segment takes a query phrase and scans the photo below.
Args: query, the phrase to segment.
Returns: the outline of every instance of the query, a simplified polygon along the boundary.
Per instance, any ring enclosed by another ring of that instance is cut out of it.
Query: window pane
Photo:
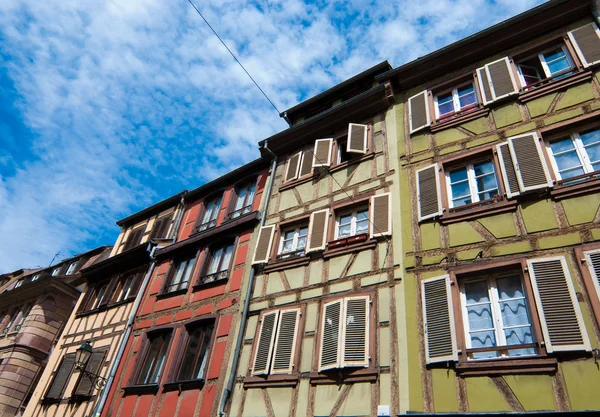
[[[217,270],[222,256],[223,254],[223,248],[219,248],[213,252],[207,272],[207,274],[212,274],[218,272]]]
[[[463,108],[469,105],[473,104],[477,102],[475,91],[473,85],[463,86],[465,87],[458,88],[458,92],[459,100],[461,108]]]
[[[440,115],[443,115],[454,111],[454,107],[452,94],[451,92],[449,93],[437,96],[438,110]]]
[[[600,160],[600,143],[598,144],[590,145],[585,148],[591,163],[593,165],[597,164]]]
[[[465,283],[466,310],[467,308],[469,333],[472,348],[489,347],[497,346],[494,330],[494,323],[488,291],[488,286],[486,281],[478,281],[480,282]],[[473,358],[482,358],[497,357],[497,352],[482,352],[473,354]]]
[[[533,343],[533,339],[526,299],[522,287],[521,279],[518,275],[496,279],[496,283],[498,291],[504,331],[507,346]],[[536,353],[534,348],[510,350],[509,353],[510,356],[532,355]]]
[[[282,250],[284,252],[288,252],[293,250],[293,239],[291,240],[284,240]]]
[[[364,233],[368,231],[368,218],[369,214],[368,210],[364,210],[357,213],[356,222],[356,234]]]
[[[211,325],[210,327],[206,328],[205,332],[197,359],[194,369],[194,373],[193,374],[196,379],[200,379],[203,375],[205,366],[207,361],[208,353],[208,346],[210,341],[213,328]]]
[[[233,245],[231,245],[227,247],[226,246],[223,256],[219,270],[224,271],[228,270],[233,250]]]
[[[164,365],[167,347],[170,339],[170,333],[165,334],[150,336],[150,345],[141,370],[138,380],[138,384],[148,384],[157,383]]]
[[[572,139],[569,137],[551,142],[550,145],[552,152],[554,155],[567,151],[572,150],[574,149],[574,145]]]
[[[350,224],[346,224],[348,225],[341,225],[340,224],[338,237],[342,237],[349,236],[351,232],[351,228]]]
[[[580,138],[584,145],[590,145],[595,143],[600,142],[600,130],[592,130],[594,131],[583,132],[585,133],[580,133]]]
[[[451,171],[449,175],[451,183],[453,183],[466,180],[468,179],[467,173],[467,169],[465,168],[461,168],[463,169],[459,169]]]
[[[562,48],[557,49],[549,52],[544,53],[543,56],[545,60],[549,70],[552,75],[557,74],[561,72],[569,70],[571,67],[569,62]]]
[[[584,170],[578,155],[576,151],[574,150],[572,151],[555,156],[555,160],[560,174],[562,179],[571,178],[571,177],[584,174]]]

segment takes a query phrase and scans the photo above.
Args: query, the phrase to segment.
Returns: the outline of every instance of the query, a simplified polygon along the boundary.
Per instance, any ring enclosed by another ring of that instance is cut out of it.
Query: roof
[[[178,203],[182,199],[180,198],[187,193],[187,189],[180,192],[151,206],[144,209],[128,216],[116,222],[117,225],[121,227],[135,223],[139,221],[147,218],[155,214],[165,210]]]

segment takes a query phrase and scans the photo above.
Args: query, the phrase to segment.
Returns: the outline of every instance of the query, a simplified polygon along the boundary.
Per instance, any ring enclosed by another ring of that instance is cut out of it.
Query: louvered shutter
[[[168,238],[167,233],[172,220],[173,215],[169,214],[161,217],[157,219],[153,227],[152,232],[150,238]]]
[[[489,81],[485,67],[477,69],[478,80],[482,97],[483,104],[486,105],[493,101],[492,94],[490,89],[490,85]]]
[[[270,312],[263,315],[260,324],[260,329],[258,333],[258,340],[256,344],[256,349],[253,361],[252,375],[263,375],[268,373],[272,355],[274,339],[279,317],[279,310]]]
[[[367,154],[367,143],[368,127],[367,125],[357,124],[350,123],[348,129],[348,136],[347,147],[346,151],[350,153]]]
[[[426,360],[427,364],[441,362],[454,361],[458,360],[457,353],[455,326],[449,275],[438,277],[422,280],[421,285],[421,289],[426,355]]]
[[[131,288],[130,293],[128,298],[131,298],[136,296],[139,289],[147,271],[146,270],[145,268],[140,268],[135,274],[134,280],[132,285]]]
[[[427,92],[426,90],[409,98],[409,114],[410,132],[411,134],[426,127],[430,125],[430,120],[429,107],[427,101]]]
[[[491,95],[491,101],[495,101],[513,94],[518,93],[518,87],[513,72],[509,59],[505,57],[484,66],[488,83],[489,91]]]
[[[56,399],[60,399],[67,384],[69,380],[74,367],[75,361],[75,354],[71,353],[64,356],[60,365],[54,376],[53,380],[45,396],[47,398]]]
[[[332,137],[327,139],[319,139],[315,141],[313,156],[312,168],[319,167],[328,167],[331,163],[331,158],[333,141]]]
[[[600,62],[600,32],[595,23],[590,23],[567,33],[574,46],[576,51],[576,52],[584,66],[584,67],[588,67],[599,62]]]
[[[438,174],[439,170],[438,165],[434,164],[421,169],[416,172],[417,189],[418,203],[418,217],[419,221],[438,216],[442,214],[439,178]]]
[[[302,160],[301,160],[299,176],[302,177],[307,175],[311,173],[312,171],[312,164],[313,156],[312,158],[313,150],[311,149],[302,152]]]
[[[99,374],[105,355],[105,351],[96,351],[98,352],[93,352],[86,366],[86,371],[96,375]],[[87,396],[92,394],[92,390],[93,388],[91,379],[88,376],[81,373],[78,383],[72,395],[78,395]]]
[[[360,297],[353,297],[344,299],[344,312],[342,325],[343,331],[343,341],[342,345],[343,349],[341,356],[341,366],[348,367],[369,367],[369,305],[370,301],[368,296],[362,296]]]
[[[545,342],[548,353],[558,351],[591,350],[590,343],[584,324],[582,316],[566,261],[565,257],[553,257],[532,260],[528,260],[528,267]]]
[[[302,151],[290,157],[288,161],[287,166],[285,177],[285,181],[289,181],[298,178],[298,174],[300,166],[300,162],[302,155]]]
[[[392,224],[391,197],[391,193],[387,193],[383,194],[377,195],[371,197],[370,212],[371,219],[370,226],[370,237],[372,238],[378,236],[391,235],[392,231]]]
[[[273,361],[271,367],[271,374],[290,374],[293,370],[293,366],[299,321],[301,312],[300,309],[294,309],[290,310],[284,310],[279,313],[279,322],[275,341]]]
[[[595,291],[595,295],[600,298],[600,250],[595,250],[593,251],[585,252],[584,255],[586,259],[588,268],[589,268],[593,281]],[[592,296],[592,294],[589,295]]]
[[[307,252],[325,249],[327,241],[327,234],[329,218],[329,209],[314,211],[310,216],[307,247]]]
[[[340,342],[342,339],[342,324],[343,300],[337,300],[325,304],[323,310],[323,315],[321,319],[321,343],[319,351],[319,364],[318,369],[319,371],[340,367]]]
[[[508,142],[505,142],[497,145],[497,154],[499,159],[501,171],[507,197],[510,198],[514,197],[520,194],[520,188],[515,169],[515,165],[512,158],[509,147]]]
[[[125,245],[124,250],[127,250],[137,246],[140,244],[144,230],[145,230],[145,226],[141,226],[137,228],[132,230],[131,231],[128,237]]]
[[[546,164],[538,138],[536,133],[530,133],[512,137],[508,139],[509,147],[521,193],[522,192],[549,187],[552,185]]]
[[[266,263],[269,259],[272,246],[273,237],[275,230],[274,224],[269,226],[265,226],[260,229],[253,258],[253,264]]]

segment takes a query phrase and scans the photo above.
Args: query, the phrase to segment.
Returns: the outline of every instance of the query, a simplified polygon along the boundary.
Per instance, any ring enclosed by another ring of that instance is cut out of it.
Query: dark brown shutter
[[[392,223],[391,219],[392,215],[391,208],[391,193],[386,193],[371,197],[371,211],[370,237],[389,235],[392,233]]]
[[[589,24],[576,29],[568,33],[569,37],[574,45],[577,53],[585,68],[597,63],[600,62],[600,38],[598,28],[593,22]]]
[[[169,214],[161,217],[156,220],[153,227],[150,238],[166,238],[168,229],[172,221],[173,214]]]
[[[534,294],[546,345],[546,349],[549,353],[557,351],[591,350],[590,342],[586,331],[581,312],[565,258],[561,257],[556,257],[528,260],[529,273],[533,287]]]
[[[292,309],[288,310],[284,310],[280,312],[279,322],[275,341],[272,366],[271,367],[271,374],[287,374],[292,372],[297,338],[297,333],[300,316],[300,309]]]
[[[319,139],[315,141],[315,145],[314,149],[312,167],[321,167],[330,166],[331,162],[331,158],[332,150],[333,139],[330,138],[326,139]]]
[[[323,313],[321,318],[320,329],[321,333],[319,351],[319,371],[340,367],[340,344],[342,337],[342,327],[343,299],[324,304]]]
[[[96,375],[99,374],[106,352],[104,351],[96,351],[98,352],[93,352],[90,358],[86,367],[86,371]],[[81,373],[78,383],[72,395],[76,395],[87,396],[92,394],[92,390],[93,388],[91,379],[88,376]]]
[[[286,171],[285,177],[285,181],[289,181],[297,178],[300,165],[300,160],[302,156],[302,152],[298,152],[300,153],[295,154],[289,158]]]
[[[259,234],[257,241],[253,259],[253,264],[265,263],[268,262],[270,255],[275,228],[274,224],[269,226],[265,226],[260,229]]]
[[[145,225],[136,228],[132,230],[131,231],[125,245],[124,250],[127,250],[137,246],[140,244],[145,229]]]
[[[477,68],[478,80],[482,97],[483,104],[486,105],[493,101],[492,94],[490,88],[489,80],[487,74],[485,67]]]
[[[75,353],[71,353],[64,356],[58,369],[55,374],[52,382],[47,392],[45,398],[58,399],[62,398],[63,393],[66,386],[69,380],[73,370],[75,362]]]
[[[131,289],[130,293],[129,298],[134,297],[136,296],[143,281],[146,273],[146,268],[140,268],[135,274],[135,276]]]
[[[432,363],[452,361],[456,361],[457,357],[456,336],[449,276],[443,276],[422,280],[421,289],[425,342],[427,364]]]
[[[522,192],[549,187],[551,184],[544,158],[540,146],[536,133],[531,133],[515,136],[508,139],[519,185]]]
[[[489,77],[490,89],[494,100],[496,100],[517,93],[518,89],[514,78],[510,62],[507,57],[493,62],[486,65],[488,79]]]
[[[419,170],[416,173],[418,201],[418,215],[419,221],[441,215],[442,211],[441,208],[439,190],[439,177],[438,173],[439,169],[437,164],[435,164]]]
[[[279,310],[277,310],[263,314],[260,324],[260,328],[257,334],[258,340],[256,344],[256,349],[253,362],[252,371],[252,375],[260,375],[268,373],[272,355],[274,339],[279,317]]]
[[[520,194],[520,188],[516,174],[515,167],[509,148],[508,142],[497,145],[497,151],[500,163],[500,167],[502,171],[502,175],[507,197],[511,198]]]
[[[312,171],[312,161],[313,159],[312,154],[313,150],[309,149],[302,152],[302,160],[301,162],[299,176],[302,177],[311,173]]]
[[[316,250],[321,250],[325,248],[327,239],[327,232],[329,217],[329,208],[311,213],[309,224],[307,251],[308,252]]]
[[[351,153],[366,154],[367,152],[367,144],[368,126],[366,125],[356,124],[350,123],[348,129],[347,152]]]
[[[370,301],[369,296],[361,296],[359,297],[352,297],[344,299],[343,339],[343,353],[341,356],[341,366],[346,367],[369,367],[369,313]]]
[[[429,107],[427,101],[427,91],[423,91],[409,98],[409,109],[410,131],[411,134],[426,127],[430,125]]]

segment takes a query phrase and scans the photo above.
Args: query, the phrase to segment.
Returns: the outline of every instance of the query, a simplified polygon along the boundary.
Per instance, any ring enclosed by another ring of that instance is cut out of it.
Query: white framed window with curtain
[[[308,231],[308,224],[302,224],[290,228],[284,229],[281,233],[278,255],[280,257],[292,256],[294,254],[300,255],[303,254],[306,246]]]
[[[254,180],[236,188],[236,196],[235,203],[231,212],[229,216],[232,219],[239,217],[252,211],[252,206],[255,192],[256,184]]]
[[[490,199],[499,194],[499,188],[495,165],[491,159],[485,159],[460,167],[446,170],[446,181],[450,207],[457,207]]]
[[[595,172],[600,170],[600,129],[596,128],[595,129],[585,130],[581,132],[576,132],[554,139],[547,141],[546,146],[555,172],[559,180],[564,180]]]
[[[212,199],[205,203],[205,207],[202,219],[200,224],[197,229],[197,231],[202,231],[216,226],[217,217],[221,206],[222,196],[219,196]]]
[[[199,284],[207,283],[228,278],[234,247],[234,243],[229,243],[227,244],[215,247],[210,250],[206,268],[203,275],[200,280]]]
[[[369,231],[369,207],[360,207],[349,211],[343,211],[338,215],[336,216],[335,233],[335,239],[340,239],[366,233]]]

